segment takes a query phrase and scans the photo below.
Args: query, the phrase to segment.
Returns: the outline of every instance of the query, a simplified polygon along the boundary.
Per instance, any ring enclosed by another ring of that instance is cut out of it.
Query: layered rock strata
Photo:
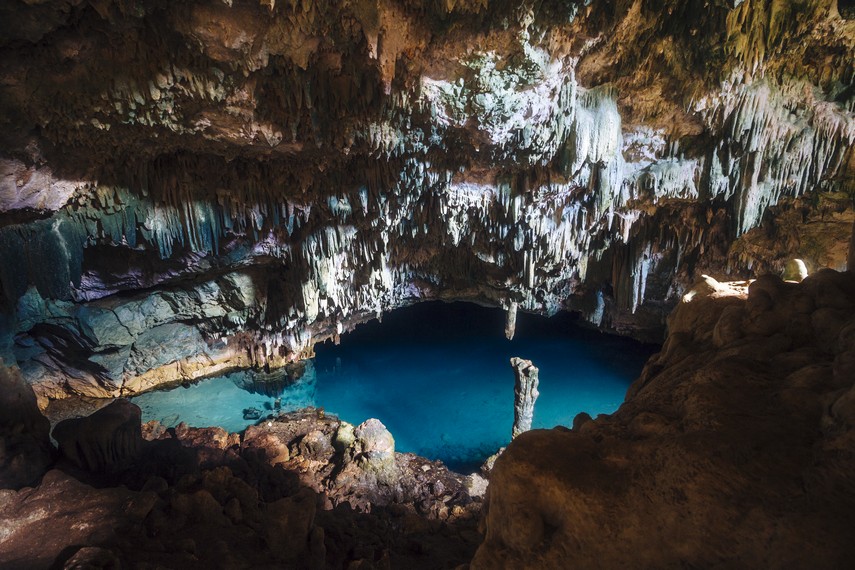
[[[852,227],[855,20],[838,0],[713,2],[683,0],[594,3],[545,0],[426,2],[404,0],[127,2],[50,0],[6,3],[0,10],[0,231],[1,355],[37,384],[41,403],[71,393],[113,397],[244,366],[275,367],[311,354],[313,344],[396,307],[427,298],[469,299],[515,311],[579,310],[597,326],[654,339],[661,333],[664,316],[699,273],[749,277],[754,270],[779,272],[790,257],[805,259],[810,269],[842,266]]]
[[[800,284],[769,276],[751,282],[720,283],[708,277],[686,294],[669,320],[669,336],[661,352],[649,361],[639,379],[631,386],[625,403],[611,416],[576,418],[573,429],[531,430],[515,439],[495,463],[491,476],[484,525],[486,535],[471,568],[668,568],[685,567],[842,568],[855,556],[852,532],[855,524],[855,275],[825,270],[809,276]]]

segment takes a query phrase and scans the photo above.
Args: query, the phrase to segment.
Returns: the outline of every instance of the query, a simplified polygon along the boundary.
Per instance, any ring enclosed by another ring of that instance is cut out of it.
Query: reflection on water
[[[613,412],[623,400],[626,389],[655,347],[579,328],[567,314],[549,319],[520,314],[515,340],[507,341],[503,336],[503,312],[470,305],[428,303],[386,315],[382,324],[374,321],[343,337],[341,346],[318,345],[316,360],[271,373],[243,371],[169,391],[145,394],[133,399],[143,410],[144,420],[158,419],[171,426],[181,421],[198,426],[218,425],[235,432],[259,420],[245,411],[256,410],[261,419],[280,410],[289,411],[308,406],[322,407],[355,425],[371,417],[379,418],[395,436],[397,451],[409,451],[434,459],[440,459],[458,470],[471,470],[509,440],[513,416],[513,375],[508,361],[513,355],[532,360],[540,369],[540,396],[535,407],[534,428],[570,424],[577,413],[584,411],[592,415]]]
[[[306,361],[296,366],[290,366],[270,373],[248,370],[234,372],[184,387],[143,394],[132,399],[142,409],[143,421],[157,420],[168,427],[173,427],[182,421],[192,426],[219,426],[231,432],[237,432],[278,411],[290,411],[316,405],[317,378],[313,361]]]
[[[266,396],[275,400],[283,398],[290,398],[297,392],[302,400],[307,397],[313,398],[316,384],[316,376],[313,361],[308,360],[289,364],[282,368],[271,372],[255,371],[251,370],[236,372],[228,376],[234,382],[236,386],[251,393]]]

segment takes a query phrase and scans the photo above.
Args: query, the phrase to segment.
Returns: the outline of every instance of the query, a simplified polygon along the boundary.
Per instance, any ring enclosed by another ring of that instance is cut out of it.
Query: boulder
[[[808,271],[804,262],[800,259],[791,259],[786,262],[782,278],[786,281],[791,281],[802,282],[808,275]]]
[[[355,428],[354,433],[356,439],[353,444],[356,459],[361,467],[366,470],[373,471],[379,474],[394,470],[395,464],[395,443],[392,434],[388,431],[383,423],[376,419],[369,419]]]
[[[76,555],[81,546],[95,546],[104,544],[144,520],[153,505],[154,493],[135,493],[122,487],[95,489],[58,470],[50,470],[35,489],[23,490],[0,498],[0,565],[4,568],[37,568],[62,567],[67,563],[80,568],[98,568],[98,565],[83,565],[84,560],[111,559],[102,551],[87,551]]]
[[[58,441],[61,454],[80,468],[96,473],[113,474],[124,470],[140,457],[142,446],[141,412],[139,407],[124,399],[119,399],[87,417],[64,420],[54,428],[53,437]]]
[[[0,489],[18,489],[22,487],[35,484],[47,470],[53,460],[54,450],[49,438],[50,423],[40,412],[36,402],[36,397],[31,387],[23,379],[18,369],[6,367],[0,359],[0,440]]]

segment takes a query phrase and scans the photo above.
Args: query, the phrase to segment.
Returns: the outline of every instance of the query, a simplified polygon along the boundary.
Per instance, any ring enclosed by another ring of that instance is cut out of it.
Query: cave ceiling
[[[462,299],[544,313],[570,308],[604,329],[658,339],[665,315],[686,288],[703,273],[734,279],[782,269],[788,258],[804,258],[809,267],[845,268],[855,191],[855,22],[852,5],[842,0],[771,1],[661,0],[571,2],[546,0],[202,1],[13,0],[0,6],[0,291],[3,314],[0,353],[31,377],[75,377],[73,391],[96,394],[137,391],[167,380],[208,374],[222,367],[278,363],[310,353],[312,344],[393,308],[424,299]],[[187,348],[156,352],[154,347],[179,337]],[[179,373],[162,372],[176,362]]]

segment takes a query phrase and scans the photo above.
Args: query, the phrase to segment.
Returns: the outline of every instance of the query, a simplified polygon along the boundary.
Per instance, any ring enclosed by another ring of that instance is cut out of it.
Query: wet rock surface
[[[854,527],[855,467],[853,417],[855,276],[825,269],[797,283],[770,276],[749,282],[726,284],[707,278],[689,292],[669,319],[669,336],[660,354],[652,357],[619,410],[612,416],[576,421],[572,430],[532,430],[515,439],[497,460],[491,473],[485,521],[486,537],[472,564],[472,568],[659,567],[845,567],[855,554],[851,532]]]

